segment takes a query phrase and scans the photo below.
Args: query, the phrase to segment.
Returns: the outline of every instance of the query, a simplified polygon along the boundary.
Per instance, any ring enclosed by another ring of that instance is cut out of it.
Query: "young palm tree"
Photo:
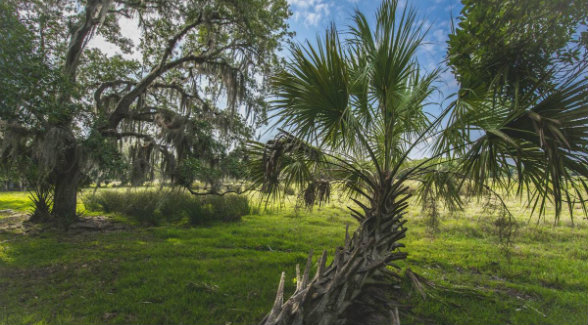
[[[585,81],[514,100],[458,99],[436,121],[430,121],[423,109],[434,87],[437,71],[425,74],[420,69],[414,55],[423,39],[424,31],[412,9],[398,10],[397,0],[385,0],[377,11],[375,27],[370,26],[362,13],[356,11],[348,39],[341,40],[334,26],[315,45],[293,46],[291,62],[273,79],[277,97],[274,108],[280,124],[286,126],[275,139],[265,144],[252,144],[252,178],[265,193],[277,195],[292,186],[303,189],[305,200],[310,204],[326,196],[330,184],[335,183],[345,189],[357,206],[349,209],[360,225],[353,235],[346,234],[344,246],[337,248],[332,264],[326,265],[326,250],[319,259],[315,276],[311,279],[312,252],[302,275],[297,267],[297,288],[293,295],[284,303],[284,272],[282,276],[274,305],[261,324],[389,324],[398,316],[387,294],[391,278],[398,276],[387,267],[408,254],[399,250],[406,231],[403,216],[408,205],[407,179],[422,180],[427,190],[459,204],[458,186],[448,184],[450,180],[472,181],[480,191],[491,188],[491,181],[509,181],[517,176],[521,193],[528,193],[539,203],[551,198],[560,207],[563,201],[573,205],[571,195],[580,200],[588,187],[581,177],[588,176],[586,153],[580,149],[588,143],[588,110]],[[410,167],[405,164],[408,155],[415,145],[435,135],[440,137],[433,158]],[[448,127],[440,129],[440,121],[449,116]]]

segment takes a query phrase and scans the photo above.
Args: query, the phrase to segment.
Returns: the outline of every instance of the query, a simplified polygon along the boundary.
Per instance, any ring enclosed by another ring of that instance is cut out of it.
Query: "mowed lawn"
[[[196,227],[173,225],[150,227],[134,226],[131,230],[101,233],[90,232],[74,235],[50,230],[34,236],[0,232],[0,324],[255,324],[271,307],[281,271],[287,271],[287,292],[294,290],[295,264],[304,264],[308,251],[328,249],[331,257],[335,247],[342,243],[346,224],[357,227],[346,211],[347,202],[335,199],[322,207],[296,211],[289,205],[246,216],[237,223],[217,223]],[[407,296],[403,297],[402,324],[588,324],[588,222],[580,217],[575,218],[575,227],[571,227],[567,217],[563,215],[560,227],[553,227],[550,218],[537,224],[515,200],[511,202],[519,224],[511,245],[500,244],[494,220],[474,200],[464,212],[443,213],[437,234],[430,233],[416,203],[407,214],[409,231],[404,241],[409,258],[399,266],[408,268],[431,282],[424,299],[406,279],[404,285]],[[28,206],[26,193],[0,193],[0,209],[27,210]]]

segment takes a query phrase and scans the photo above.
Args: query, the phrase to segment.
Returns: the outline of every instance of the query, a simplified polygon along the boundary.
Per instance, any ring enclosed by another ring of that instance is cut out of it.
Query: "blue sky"
[[[362,11],[372,22],[375,18],[375,12],[382,2],[379,0],[288,0],[292,12],[292,16],[289,21],[291,29],[296,32],[295,41],[302,42],[309,38],[313,43],[317,35],[323,36],[326,29],[334,22],[339,30],[346,30],[350,22],[351,17],[356,9]],[[400,7],[410,6],[416,10],[418,19],[429,31],[425,39],[425,43],[418,53],[418,61],[424,69],[430,71],[436,68],[445,66],[443,62],[445,57],[447,36],[451,28],[451,19],[457,17],[462,7],[459,0],[421,0],[405,1],[401,0]],[[446,71],[441,76],[441,83],[438,85],[445,97],[455,91],[456,87],[455,80],[450,72]]]
[[[451,19],[458,17],[462,6],[459,0],[401,0],[399,5],[402,9],[407,6],[415,8],[418,22],[422,23],[428,31],[423,45],[417,54],[417,58],[422,68],[427,71],[431,71],[439,67],[443,69],[437,86],[440,91],[433,94],[430,99],[431,104],[424,109],[434,116],[438,116],[446,103],[445,99],[457,90],[457,85],[455,79],[444,63],[447,46],[446,42],[451,28]],[[323,36],[326,29],[334,22],[338,30],[343,31],[347,30],[355,9],[360,9],[372,24],[377,10],[382,0],[288,0],[292,14],[289,21],[291,30],[296,33],[295,41],[302,42],[310,40],[313,44],[317,36]],[[426,143],[411,152],[411,158],[420,158],[427,155]],[[271,129],[264,129],[261,133],[261,139],[266,140],[272,137],[275,131]]]
[[[463,6],[460,0],[400,0],[400,8],[411,7],[416,10],[417,20],[423,23],[424,27],[429,29],[425,38],[425,42],[417,54],[417,58],[422,68],[429,72],[438,67],[443,69],[437,86],[441,93],[434,93],[429,99],[432,104],[424,109],[434,116],[438,116],[442,109],[446,108],[449,101],[446,99],[457,91],[457,84],[453,75],[444,62],[447,49],[447,41],[452,25],[451,19],[456,20]],[[289,20],[291,30],[296,33],[295,40],[302,43],[307,39],[314,43],[317,35],[323,37],[326,29],[334,22],[338,30],[343,31],[347,30],[355,9],[359,9],[373,24],[377,9],[381,4],[381,0],[287,0],[293,15]],[[587,27],[581,27],[576,33],[584,32]],[[416,156],[426,154],[421,150]]]
[[[326,29],[334,22],[339,30],[345,31],[350,23],[355,9],[361,10],[372,23],[375,19],[375,13],[382,0],[287,0],[293,15],[289,18],[290,29],[296,33],[295,41],[302,42],[308,39],[312,42],[316,41],[316,36],[323,36]],[[446,52],[446,42],[451,26],[451,17],[458,17],[462,7],[459,0],[400,0],[400,7],[410,6],[416,9],[418,20],[429,30],[425,38],[425,42],[418,53],[418,61],[425,70],[430,71],[438,67],[445,68],[444,60]],[[439,114],[445,98],[456,91],[457,85],[450,71],[442,72],[438,87],[441,92],[433,95],[430,100],[434,105],[427,106],[426,110],[434,116]],[[123,34],[138,44],[140,32],[137,26],[137,19],[127,19],[123,18],[120,22]],[[90,41],[89,46],[99,48],[110,54],[120,53],[120,49],[109,43],[103,37],[99,36]],[[257,131],[263,140],[270,139],[276,130],[265,127]],[[141,54],[137,52],[129,56],[140,60]],[[282,53],[287,57],[288,53],[286,48]]]
[[[314,41],[317,35],[323,36],[325,31],[333,21],[340,30],[346,30],[355,9],[362,10],[368,19],[374,20],[376,11],[382,0],[287,0],[293,15],[289,18],[290,29],[296,33],[295,41],[303,42],[307,39]],[[426,40],[418,54],[419,62],[423,68],[430,71],[435,68],[444,66],[443,62],[446,51],[446,42],[450,29],[452,16],[457,17],[462,7],[459,0],[400,0],[400,7],[410,6],[416,9],[418,18],[429,30]],[[141,35],[137,25],[139,20],[122,18],[120,21],[122,34],[137,44]],[[90,41],[89,47],[97,47],[110,54],[121,53],[119,48],[105,40],[102,36],[98,35]],[[438,86],[446,96],[457,89],[451,72],[447,71],[441,75],[442,83]],[[136,51],[131,57],[140,60],[142,55]],[[282,52],[287,56],[287,51]]]

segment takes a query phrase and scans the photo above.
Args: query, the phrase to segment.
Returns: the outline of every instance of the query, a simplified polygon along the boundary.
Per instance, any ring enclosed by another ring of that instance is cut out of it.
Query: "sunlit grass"
[[[9,209],[17,211],[21,211],[25,212],[32,211],[33,205],[29,198],[29,194],[26,192],[0,192],[0,210]],[[4,217],[0,213],[0,218]]]
[[[267,208],[254,197],[254,213],[235,223],[220,223],[202,227],[181,227],[170,225],[146,228],[137,227],[130,231],[71,235],[53,231],[31,236],[2,233],[0,240],[0,324],[43,323],[87,324],[124,323],[252,324],[257,323],[270,308],[281,271],[286,271],[288,278],[294,279],[295,263],[303,264],[310,248],[316,252],[327,249],[332,257],[334,248],[343,242],[345,224],[358,225],[346,212],[347,201],[335,199],[321,207],[294,209],[296,198],[292,196],[282,203],[271,201]],[[407,313],[402,314],[403,323],[476,324],[586,324],[588,316],[588,284],[587,221],[580,218],[572,229],[564,214],[561,227],[553,227],[549,216],[537,225],[534,218],[528,223],[528,213],[515,199],[509,199],[518,227],[510,247],[499,242],[493,220],[477,201],[472,201],[463,212],[443,213],[437,234],[426,229],[426,217],[422,216],[418,205],[412,205],[407,216],[409,230],[404,241],[409,257],[401,266],[410,268],[438,286],[430,290],[431,296],[424,300],[414,292],[406,299]],[[10,193],[0,195],[0,209],[24,207],[27,194]],[[287,292],[293,292],[294,281],[287,281]]]

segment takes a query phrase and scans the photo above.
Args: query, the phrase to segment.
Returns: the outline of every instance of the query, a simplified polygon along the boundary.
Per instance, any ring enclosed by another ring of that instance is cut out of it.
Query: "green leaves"
[[[283,71],[277,74],[273,79],[272,83],[276,91],[277,98],[274,102],[273,110],[277,112],[279,123],[289,126],[296,125],[296,135],[306,140],[324,142],[332,146],[345,146],[351,139],[350,133],[355,132],[354,117],[350,111],[349,102],[349,74],[342,51],[342,46],[334,25],[325,34],[324,40],[317,39],[318,48],[314,48],[308,41],[305,48],[295,44],[292,49],[292,59]]]
[[[403,160],[415,137],[427,130],[430,124],[423,109],[437,76],[437,71],[429,74],[422,74],[414,56],[423,38],[422,26],[416,23],[416,16],[413,10],[399,10],[397,1],[384,1],[376,13],[376,25],[371,27],[363,13],[356,12],[348,39],[342,40],[335,26],[328,29],[322,39],[291,47],[292,58],[274,77],[272,81],[276,97],[273,103],[273,112],[278,121],[287,130],[265,146],[258,144],[251,148],[261,162],[256,161],[257,181],[264,184],[264,189],[276,192],[281,184],[287,187],[293,183],[301,189],[306,185],[324,179],[343,184],[352,193],[370,197],[367,193],[393,180],[392,173]],[[304,148],[314,148],[300,152],[280,149],[277,144],[283,145],[284,137],[293,142],[304,143]],[[308,157],[313,152],[314,158]]]
[[[588,14],[588,1],[584,0],[577,1],[557,0],[544,1],[538,0],[503,1],[499,0],[484,1],[474,0],[462,0],[463,6],[457,27],[449,37],[448,60],[464,90],[484,91],[493,85],[502,89],[503,94],[513,97],[516,90],[527,91],[534,88],[537,82],[547,82],[553,85],[556,79],[569,74],[586,69],[588,49],[582,42],[582,35],[576,31],[586,27]]]
[[[582,71],[565,80],[566,67],[561,67],[559,79],[548,79],[556,74],[550,56],[568,41],[568,27],[579,22],[577,14],[568,12],[569,16],[548,15],[545,20],[529,23],[528,35],[516,29],[537,13],[552,5],[558,10],[565,10],[552,2],[526,15],[517,2],[491,2],[483,6],[474,6],[475,1],[466,1],[461,26],[450,39],[450,62],[459,74],[461,87],[454,102],[432,124],[422,110],[433,90],[438,71],[423,75],[414,55],[423,38],[422,26],[416,24],[416,14],[410,10],[398,10],[396,1],[384,1],[378,11],[373,28],[362,13],[355,12],[348,40],[343,41],[333,25],[317,43],[293,46],[291,61],[272,79],[277,98],[274,102],[274,113],[287,129],[288,141],[301,141],[321,152],[324,159],[318,161],[295,151],[275,151],[276,142],[256,146],[257,150],[265,150],[257,167],[267,172],[255,179],[275,193],[281,184],[296,184],[300,189],[321,177],[344,184],[350,192],[371,198],[380,186],[409,179],[419,180],[423,185],[421,197],[443,198],[452,207],[460,206],[460,188],[466,182],[474,194],[486,194],[496,185],[509,189],[514,186],[540,214],[545,213],[550,200],[558,216],[565,204],[572,210],[579,205],[586,213],[586,179],[588,175],[588,117],[587,82]],[[415,143],[436,135],[428,134],[433,127],[439,129],[433,157],[409,168],[404,168],[407,155]],[[543,37],[553,22],[562,22],[556,29],[560,39],[551,40],[545,49],[537,49],[535,41],[524,39],[530,35]],[[275,155],[266,154],[271,149]]]
[[[488,95],[480,99],[466,98],[459,99],[455,102],[448,126],[442,132],[442,137],[437,145],[437,153],[446,152],[460,162],[460,167],[454,174],[473,180],[478,192],[482,192],[484,188],[494,184],[499,184],[504,188],[510,188],[513,181],[517,184],[517,192],[522,195],[526,193],[528,202],[541,215],[546,213],[547,203],[552,203],[558,217],[564,205],[568,206],[572,215],[574,207],[579,206],[586,212],[585,192],[585,182],[588,175],[588,157],[585,152],[588,147],[588,82],[584,80],[573,80],[554,89],[542,90],[541,85],[526,95],[519,95],[513,100]]]
[[[254,185],[270,196],[277,197],[281,196],[287,189],[292,188],[302,189],[308,184],[316,181],[321,175],[326,176],[328,172],[323,169],[328,163],[328,159],[324,153],[319,149],[296,137],[282,130],[279,136],[265,144],[255,142],[251,142],[248,149],[249,161],[248,167],[249,179],[254,182]]]

